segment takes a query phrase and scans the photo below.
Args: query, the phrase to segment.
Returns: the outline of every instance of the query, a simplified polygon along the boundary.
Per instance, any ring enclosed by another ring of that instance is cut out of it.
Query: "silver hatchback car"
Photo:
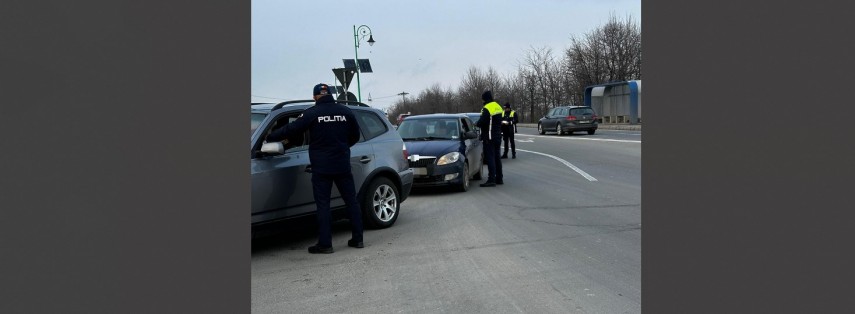
[[[265,139],[270,130],[275,126],[293,121],[306,109],[314,105],[312,99],[271,104],[252,103],[251,108],[251,141],[250,158],[252,198],[251,205],[251,222],[253,229],[263,224],[316,214],[316,210],[311,183],[311,168],[308,155],[309,132],[290,139],[286,147],[278,143],[267,143]],[[378,229],[391,226],[399,216],[400,204],[407,199],[413,184],[413,170],[409,168],[405,147],[401,137],[382,112],[359,102],[346,102],[351,108],[356,117],[362,132],[359,142],[351,148],[351,167],[366,227]],[[345,205],[338,191],[334,186],[330,205],[335,212],[344,209]]]

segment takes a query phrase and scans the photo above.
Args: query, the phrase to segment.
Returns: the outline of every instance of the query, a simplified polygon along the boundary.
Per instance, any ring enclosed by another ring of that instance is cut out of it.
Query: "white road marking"
[[[598,181],[598,180],[579,168],[567,161],[561,158],[548,154],[532,151],[520,149],[517,149],[517,151],[521,151],[540,155],[544,156],[549,157],[558,161],[572,169],[590,181]]]
[[[533,139],[523,140],[515,139],[516,142],[524,142],[533,143]]]
[[[525,135],[523,136],[538,137],[556,139],[577,140],[600,141],[611,142],[634,143],[641,143],[641,140],[628,140],[606,139],[597,138],[579,137],[562,137],[554,136],[534,135]]]

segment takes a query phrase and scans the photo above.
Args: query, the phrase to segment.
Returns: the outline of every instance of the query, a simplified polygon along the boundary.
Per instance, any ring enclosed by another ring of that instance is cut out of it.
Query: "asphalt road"
[[[476,180],[469,192],[460,193],[442,189],[416,191],[402,206],[401,215],[393,228],[366,231],[364,249],[348,248],[345,243],[350,237],[347,221],[335,223],[333,242],[336,252],[328,255],[309,255],[305,249],[316,241],[316,232],[309,220],[283,226],[284,233],[253,241],[251,264],[252,308],[254,313],[314,312],[337,313],[399,313],[445,312],[460,313],[640,313],[641,307],[641,131],[598,130],[593,136],[582,132],[573,135],[538,135],[534,128],[520,128],[517,137],[518,159],[503,159],[505,185],[482,189]]]

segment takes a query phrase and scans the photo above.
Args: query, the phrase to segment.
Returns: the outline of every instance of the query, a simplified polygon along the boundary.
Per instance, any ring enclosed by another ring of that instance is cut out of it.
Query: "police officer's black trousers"
[[[509,144],[513,155],[515,155],[515,151],[514,130],[512,129],[510,130],[503,130],[503,134],[504,150],[503,156],[507,156],[509,148]]]
[[[331,220],[330,201],[332,185],[334,182],[338,189],[347,207],[347,213],[350,220],[352,232],[352,239],[357,242],[363,242],[363,228],[360,207],[356,196],[356,192],[353,178],[351,173],[337,174],[324,174],[312,173],[313,192],[317,208],[317,219],[319,227],[318,245],[322,247],[331,247]]]
[[[501,158],[500,160],[501,141],[501,137],[497,136],[487,140],[483,140],[484,159],[488,167],[488,178],[487,182],[495,182],[503,180]]]

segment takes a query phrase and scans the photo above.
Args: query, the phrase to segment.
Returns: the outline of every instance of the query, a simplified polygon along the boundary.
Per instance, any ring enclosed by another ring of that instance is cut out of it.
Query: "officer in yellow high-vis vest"
[[[516,133],[516,125],[518,121],[515,111],[511,109],[511,103],[505,103],[504,108],[504,112],[502,118],[503,122],[501,127],[504,146],[504,151],[500,159],[506,159],[508,156],[509,146],[512,153],[512,158],[516,158],[515,144],[514,137],[514,133]]]
[[[484,183],[480,184],[481,187],[491,187],[503,183],[502,167],[500,158],[501,140],[501,130],[503,109],[498,103],[494,101],[491,91],[487,90],[481,95],[484,102],[484,106],[481,111],[481,115],[476,124],[481,130],[481,138],[483,145],[484,158],[488,168],[488,180]]]

